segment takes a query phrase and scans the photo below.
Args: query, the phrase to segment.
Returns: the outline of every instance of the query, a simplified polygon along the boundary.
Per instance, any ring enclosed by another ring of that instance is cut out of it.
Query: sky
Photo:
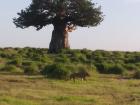
[[[140,51],[140,11],[139,13],[140,7],[140,0],[94,0],[92,1],[98,4],[96,5],[101,5],[104,16],[104,21],[98,26],[97,27],[85,28],[78,27],[77,30],[76,30],[71,33],[69,33],[69,42],[70,40],[71,49],[81,49],[85,48],[93,50],[106,50],[133,51]],[[13,24],[12,19],[17,16],[17,12],[18,12],[22,9],[28,7],[31,2],[31,0],[2,0],[0,4],[0,12],[1,10],[0,19],[0,47],[31,47],[48,48],[51,38],[51,36],[53,28],[51,25],[46,27],[39,31],[37,31],[32,27],[25,29],[15,28],[17,27]]]

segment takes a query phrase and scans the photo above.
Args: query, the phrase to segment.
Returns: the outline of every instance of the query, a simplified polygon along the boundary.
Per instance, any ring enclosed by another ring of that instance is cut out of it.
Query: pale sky
[[[69,37],[70,43],[72,49],[80,49],[85,48],[93,50],[101,49],[106,50],[112,50],[133,51],[140,51],[140,11],[140,0],[92,0],[102,6],[102,11],[104,12],[105,18],[103,22],[98,26],[96,27],[86,28],[82,28],[78,27],[78,28],[75,32],[69,33]],[[25,46],[34,47],[39,47],[48,48],[50,42],[51,36],[51,32],[53,28],[52,26],[46,27],[39,31],[36,31],[35,28],[31,27],[27,29],[24,29],[16,28],[12,21],[12,18],[16,17],[17,12],[18,12],[26,7],[30,4],[31,0],[2,0],[0,4],[1,17],[0,20],[0,47],[27,47]]]

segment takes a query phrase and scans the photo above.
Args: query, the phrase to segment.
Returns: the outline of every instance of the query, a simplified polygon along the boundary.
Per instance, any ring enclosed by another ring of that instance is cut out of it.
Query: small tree
[[[18,18],[14,18],[14,22],[16,26],[22,28],[26,28],[30,26],[34,26],[38,30],[42,29],[45,26],[51,24],[54,26],[54,29],[52,33],[52,37],[49,48],[49,52],[54,53],[64,48],[70,48],[68,40],[68,32],[71,32],[76,29],[76,26],[87,27],[93,26],[97,26],[103,19],[103,16],[101,10],[100,12],[100,7],[96,7],[94,2],[93,4],[91,0],[32,0],[32,2],[29,7],[24,10],[21,10],[21,12],[17,14],[20,16]]]

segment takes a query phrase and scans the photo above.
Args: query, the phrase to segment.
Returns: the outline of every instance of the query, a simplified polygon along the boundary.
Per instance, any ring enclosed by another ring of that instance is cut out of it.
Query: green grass
[[[40,105],[38,104],[37,104],[31,101],[20,99],[7,96],[1,96],[0,99],[0,105]]]
[[[116,75],[111,75],[93,74],[91,78],[90,76],[87,81],[76,80],[76,82],[70,81],[58,80],[54,80],[46,79],[41,76],[34,76],[14,75],[7,75],[1,74],[0,77],[0,105],[139,105],[140,101],[140,80],[130,79],[122,79],[120,76]]]

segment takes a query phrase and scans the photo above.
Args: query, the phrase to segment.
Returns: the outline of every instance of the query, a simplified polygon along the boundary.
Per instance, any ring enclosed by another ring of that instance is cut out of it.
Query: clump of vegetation
[[[31,63],[30,65],[25,67],[24,69],[24,73],[28,75],[30,75],[39,74],[40,70],[39,72],[39,68],[35,63]]]
[[[66,49],[56,54],[52,54],[48,53],[48,49],[40,48],[32,48],[27,47],[23,48],[0,48],[0,71],[5,72],[15,71],[13,70],[14,69],[20,72],[21,71],[24,73],[29,75],[40,74],[40,70],[41,71],[46,70],[44,68],[48,68],[46,69],[48,73],[52,72],[50,71],[57,72],[59,71],[51,70],[55,68],[61,68],[57,70],[61,70],[59,72],[62,72],[62,75],[67,75],[67,72],[75,72],[77,71],[79,66],[81,66],[87,70],[95,70],[99,72],[99,73],[108,74],[118,74],[122,75],[126,74],[131,77],[135,73],[136,75],[140,67],[140,52],[127,52],[113,51],[109,51],[99,50],[93,51],[85,49],[79,50],[74,50]],[[60,73],[60,77],[58,78],[61,78],[61,73]],[[57,75],[53,77],[57,78]],[[11,65],[13,66],[15,67],[11,67]],[[14,68],[12,69],[9,68]],[[63,78],[66,76],[62,77]]]
[[[23,66],[22,65],[22,57],[20,56],[18,56],[16,57],[8,63],[14,65],[15,65],[19,67]]]
[[[14,65],[6,65],[0,70],[3,72],[18,73],[22,73],[24,71],[22,69]]]
[[[55,58],[55,62],[67,63],[71,63],[70,62],[69,56],[68,58],[66,54],[59,54],[59,56]]]
[[[78,66],[74,68],[78,69],[75,71],[82,72],[86,72],[90,70],[91,69],[84,65],[76,65]]]
[[[102,73],[108,73],[108,69],[112,66],[109,64],[104,62],[102,63],[97,63],[96,66],[99,72]]]
[[[65,66],[62,64],[54,64],[50,65],[47,65],[44,69],[43,71],[42,69],[42,74],[46,76],[48,78],[61,79],[66,79],[68,76],[70,72],[68,71],[70,70],[67,70],[66,66]]]
[[[140,79],[140,70],[139,70],[135,72],[133,76],[133,78],[138,79]]]
[[[105,63],[97,64],[97,67],[100,73],[111,74],[122,74],[126,71],[126,67],[125,69],[121,64],[114,64],[103,62]]]
[[[70,79],[70,75],[74,73],[79,73],[84,74],[89,72],[92,71],[93,68],[89,66],[78,64],[73,65],[75,64],[67,64],[57,63],[55,64],[47,65],[41,72],[42,74],[48,78],[59,79]]]
[[[109,68],[108,72],[111,74],[123,74],[126,70],[123,66],[119,64],[114,64],[116,65],[111,65],[113,66]]]

